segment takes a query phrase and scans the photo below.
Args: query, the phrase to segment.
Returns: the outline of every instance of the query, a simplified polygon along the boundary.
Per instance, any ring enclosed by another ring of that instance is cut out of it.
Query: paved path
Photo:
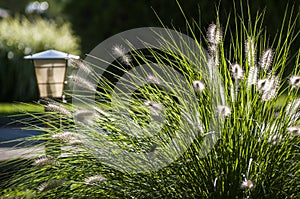
[[[20,128],[22,127],[2,127],[4,128],[0,128],[0,148],[3,147],[12,147],[22,142],[25,138],[41,134],[44,132],[33,130],[24,130]],[[18,140],[19,141],[10,142],[14,140]]]
[[[0,119],[0,161],[2,161],[10,159],[17,158],[21,156],[25,158],[26,158],[43,154],[44,154],[44,147],[39,146],[39,147],[33,145],[25,144],[21,144],[24,139],[33,136],[38,135],[44,133],[40,131],[30,130],[24,130],[22,126],[16,124],[12,125],[8,125],[8,123],[10,123],[14,121],[20,119],[18,118],[5,117],[1,116]],[[18,143],[18,148],[15,148],[15,147]]]
[[[15,148],[5,147],[7,148],[1,147],[0,150],[0,161],[3,161],[11,159],[20,158],[20,157],[25,159],[26,158],[39,157],[45,154],[45,150],[44,146],[40,146],[38,147]]]
[[[25,138],[41,134],[44,132],[33,130],[26,130],[22,129],[22,126],[14,125],[15,126],[7,125],[8,118],[0,118],[0,161],[3,161],[16,158],[22,158],[39,157],[45,155],[45,147],[43,146],[41,141],[37,142],[33,144],[21,144]],[[67,156],[75,149],[72,147],[67,146],[62,148],[62,152],[61,156]],[[10,123],[11,121],[10,117],[9,119]],[[18,147],[14,147],[17,145],[18,143]]]

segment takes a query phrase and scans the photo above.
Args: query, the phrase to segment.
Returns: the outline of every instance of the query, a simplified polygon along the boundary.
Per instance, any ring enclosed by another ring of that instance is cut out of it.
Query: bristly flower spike
[[[195,92],[200,93],[205,89],[205,85],[202,81],[198,80],[194,80],[196,81],[193,81],[193,85]]]
[[[289,118],[290,119],[289,124],[293,124],[294,123],[299,119],[300,113],[298,110],[299,110],[300,104],[300,98],[295,98],[297,99],[293,99],[290,103],[287,104],[285,111],[286,109],[286,114]]]
[[[293,87],[291,88],[299,88],[300,86],[300,76],[296,75],[292,76],[291,76],[289,80],[289,84]]]
[[[300,126],[294,126],[287,128],[287,131],[291,134],[295,136],[299,136],[300,134]]]
[[[93,175],[95,176],[91,176],[85,179],[85,183],[88,184],[92,184],[104,182],[106,181],[106,178],[100,175]]]
[[[131,56],[126,53],[126,51],[125,47],[124,47],[121,45],[114,45],[112,48],[112,52],[115,57],[116,55],[116,58],[120,59],[120,60],[123,64],[130,65],[131,60],[132,62]]]
[[[252,68],[251,66],[248,73],[247,82],[247,87],[250,88],[251,86],[256,84],[257,83],[258,69],[256,66],[252,66]]]
[[[75,138],[77,138],[77,135],[75,133],[71,132],[70,132],[66,131],[68,132],[57,133],[52,135],[52,137],[57,139],[58,140],[63,142],[67,142]]]
[[[245,178],[242,183],[241,186],[242,189],[250,189],[254,188],[254,184],[253,181],[249,180],[248,180]]]
[[[161,113],[162,115],[163,109],[164,111],[164,106],[161,104],[154,101],[148,100],[147,99],[144,103],[149,109],[151,113],[151,114],[159,116]]]
[[[97,91],[94,85],[90,82],[85,79],[84,79],[81,77],[75,75],[71,75],[70,77],[69,75],[69,79],[75,83],[77,84],[75,85],[77,85],[88,90],[95,92]]]
[[[38,186],[38,188],[37,188],[40,192],[49,191],[49,190],[57,188],[57,187],[62,185],[65,182],[62,180],[54,180],[50,182],[45,182]]]
[[[230,115],[231,114],[231,110],[228,106],[224,105],[219,105],[217,106],[217,110],[219,114],[220,115],[226,117]]]
[[[273,50],[269,48],[270,49],[265,50],[262,55],[259,62],[260,67],[264,69],[264,70],[268,70],[270,67],[272,63],[273,59],[273,54],[274,56]]]
[[[248,64],[250,67],[254,67],[256,62],[255,63],[256,55],[256,48],[255,43],[253,38],[248,38],[245,43],[245,51],[248,62]]]
[[[68,110],[60,105],[56,104],[48,103],[45,107],[45,111],[50,112],[54,112],[59,113],[68,117],[72,117],[72,113]]]
[[[80,69],[87,74],[91,74],[92,72],[88,65],[86,63],[85,64],[83,60],[79,59],[70,58],[69,60],[68,58],[68,64],[69,62],[70,66],[72,66],[76,68]]]
[[[48,166],[55,165],[59,165],[59,162],[56,161],[52,159],[45,156],[43,157],[41,157],[35,160],[33,164],[33,165],[40,166],[45,166],[50,165]]]
[[[146,79],[149,84],[151,84],[160,85],[161,83],[160,79],[154,75],[151,74],[147,76]]]
[[[244,75],[244,72],[240,65],[235,63],[236,64],[231,64],[231,67],[230,68],[232,77],[237,80],[243,79]]]
[[[279,86],[279,78],[276,76],[274,76],[272,77],[258,80],[257,85],[258,90],[262,93],[262,100],[264,101],[268,101],[276,96],[277,90]]]
[[[222,39],[222,32],[220,27],[215,24],[210,24],[207,31],[207,39],[210,44],[216,45],[220,43],[221,43]]]

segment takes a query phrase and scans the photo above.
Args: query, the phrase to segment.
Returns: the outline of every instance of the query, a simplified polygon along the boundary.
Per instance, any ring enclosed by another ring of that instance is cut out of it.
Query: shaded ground
[[[37,135],[44,133],[43,132],[35,130],[25,130],[24,127],[27,127],[18,122],[19,121],[27,119],[30,119],[29,116],[20,116],[16,117],[8,116],[0,116],[0,148],[6,147],[12,147],[18,145],[16,144],[21,144],[22,141],[28,137],[34,136]],[[24,147],[29,145],[19,145],[19,147]],[[37,143],[32,143],[33,145]]]

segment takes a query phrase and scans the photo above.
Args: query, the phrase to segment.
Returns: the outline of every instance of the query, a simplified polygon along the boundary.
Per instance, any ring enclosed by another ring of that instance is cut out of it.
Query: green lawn
[[[41,105],[30,103],[0,103],[0,115],[11,115],[28,112],[43,112],[44,110],[43,106]]]
[[[29,112],[42,112],[44,111],[44,107],[41,105],[33,103],[25,103],[19,102],[17,103],[0,103],[0,115],[12,115]],[[277,106],[281,106],[281,103],[282,105],[284,101],[286,96],[281,96],[277,101]]]

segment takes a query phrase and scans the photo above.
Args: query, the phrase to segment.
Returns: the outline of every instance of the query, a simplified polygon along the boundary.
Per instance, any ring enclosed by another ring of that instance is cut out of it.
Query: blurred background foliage
[[[8,11],[9,16],[5,16],[0,19],[0,86],[0,102],[23,101],[28,101],[37,100],[38,98],[37,84],[35,78],[33,66],[31,61],[22,59],[26,55],[36,53],[44,50],[53,49],[74,54],[80,54],[79,37],[74,36],[69,23],[60,21],[53,18],[49,18],[43,15],[43,13],[25,13],[26,3],[22,1],[19,3],[15,1],[5,1],[9,3],[0,6]],[[3,7],[5,6],[11,6],[12,10],[8,9],[11,7]],[[46,8],[48,4],[44,4],[44,8]]]
[[[70,26],[66,23],[59,26],[54,22],[45,20],[40,18],[29,20],[23,17],[16,17],[12,18],[8,17],[0,21],[0,78],[1,76],[0,82],[1,88],[0,93],[1,97],[1,101],[29,101],[37,98],[37,89],[32,62],[23,59],[24,55],[35,53],[48,49],[55,49],[66,52],[78,54],[79,52],[78,38],[73,36],[70,32]]]
[[[105,39],[115,34],[129,29],[147,26],[162,26],[157,16],[160,18],[164,25],[171,28],[173,27],[187,34],[185,21],[179,9],[175,0],[138,0],[134,1],[130,0],[87,0],[83,1],[67,0],[55,0],[39,1],[40,5],[44,2],[48,5],[46,9],[42,11],[27,9],[35,2],[27,0],[0,0],[0,7],[6,10],[11,18],[7,19],[4,18],[0,19],[1,25],[8,20],[14,25],[0,26],[0,39],[1,43],[0,50],[0,84],[1,88],[0,97],[0,101],[28,101],[37,99],[37,92],[32,68],[28,62],[24,63],[23,56],[27,53],[19,46],[30,46],[32,53],[52,48],[77,54],[84,58],[84,55],[90,52],[94,47]],[[209,1],[191,0],[187,1],[179,0],[180,3],[188,19],[194,19],[204,31],[210,23],[215,22],[216,16],[216,9],[219,5],[220,24],[226,25],[229,14],[233,12],[233,1],[227,1],[213,0]],[[261,11],[265,9],[265,27],[267,30],[271,41],[275,38],[276,34],[280,29],[286,6],[290,5],[288,13],[291,11],[291,5],[294,5],[295,13],[299,13],[300,5],[300,1],[296,0],[279,1],[275,0],[251,0],[249,2],[252,14],[254,18],[257,11]],[[299,49],[300,41],[295,41],[293,46],[291,55],[295,56]],[[243,1],[243,6],[236,0],[237,10],[240,10],[241,6],[245,14],[247,1]],[[23,26],[23,23],[31,23],[35,25],[32,28]],[[9,51],[14,54],[12,59],[8,59]],[[4,42],[3,40],[3,34],[10,35]],[[300,20],[298,20],[296,29],[300,29]],[[287,67],[287,71],[293,67],[293,62]],[[229,24],[230,27],[234,27],[233,19]],[[40,38],[39,42],[36,42],[36,37]],[[15,32],[12,34],[7,34],[10,32]],[[18,24],[18,21],[24,21]]]

